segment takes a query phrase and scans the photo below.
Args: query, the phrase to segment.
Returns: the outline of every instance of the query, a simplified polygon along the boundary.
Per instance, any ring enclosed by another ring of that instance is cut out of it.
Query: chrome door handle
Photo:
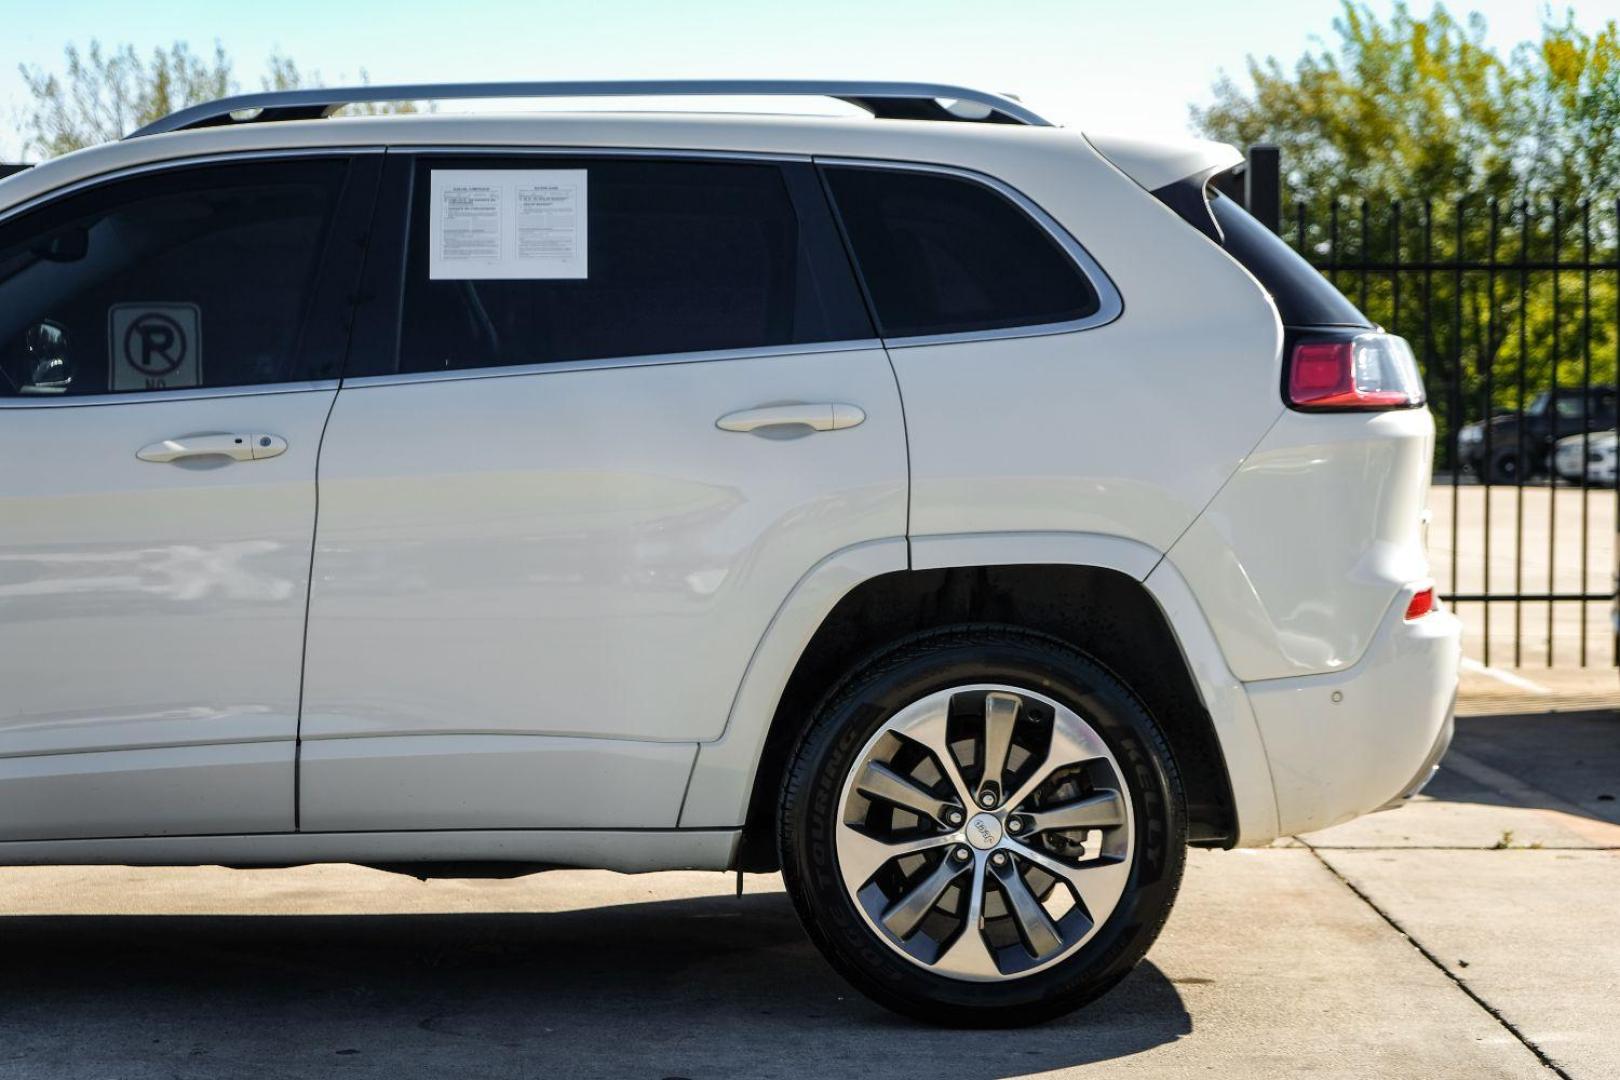
[[[845,403],[808,403],[772,406],[743,410],[723,415],[716,423],[721,430],[737,432],[751,432],[772,428],[792,426],[803,426],[815,431],[843,430],[857,426],[865,420],[866,414],[857,406]]]
[[[140,460],[158,463],[167,463],[185,459],[213,456],[222,456],[237,461],[257,460],[279,456],[287,449],[288,443],[281,437],[265,433],[214,433],[180,436],[150,444],[140,449],[136,455]]]

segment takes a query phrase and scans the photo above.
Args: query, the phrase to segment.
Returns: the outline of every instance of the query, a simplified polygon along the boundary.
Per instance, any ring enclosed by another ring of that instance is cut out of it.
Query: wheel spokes
[[[1009,911],[1030,951],[1039,958],[1061,947],[1062,939],[1056,927],[1040,902],[1029,889],[1015,865],[1009,859],[1007,868],[996,875],[1008,902]]]
[[[997,977],[1000,970],[984,939],[982,929],[986,866],[983,859],[975,860],[974,874],[969,889],[969,902],[961,930],[951,945],[934,963],[934,968],[945,973],[980,979]]]
[[[1130,864],[1126,860],[1112,859],[1095,859],[1079,865],[1066,864],[1033,847],[1023,846],[1020,852],[1021,856],[1066,883],[1072,888],[1090,918],[1095,921],[1101,913],[1110,911],[1123,891]]]
[[[947,825],[946,813],[954,805],[939,798],[910,778],[899,774],[882,762],[869,762],[862,771],[856,785],[856,790],[867,796],[877,798],[913,811],[918,814],[932,819],[940,825]]]
[[[1121,770],[1099,734],[1072,709],[1038,693],[1004,685],[980,684],[935,691],[897,712],[872,735],[844,781],[836,844],[837,868],[865,923],[882,941],[929,971],[970,982],[1009,979],[1052,965],[1084,943],[1115,909],[1129,881],[1135,819]],[[1102,855],[1075,862],[1061,850],[1051,850],[1052,834],[1079,833],[1106,829]],[[1034,805],[1036,796],[1064,798],[1058,805]]]
[[[1095,759],[1109,757],[1106,747],[1098,737],[1088,731],[1079,731],[1061,710],[1051,726],[1051,736],[1047,756],[1041,767],[1033,771],[1005,801],[1009,809],[1015,809],[1025,801],[1060,769]]]
[[[882,921],[889,930],[902,940],[910,936],[955,879],[968,869],[966,863],[956,863],[947,855],[935,868],[883,911]]]
[[[984,711],[984,743],[985,747],[980,794],[989,793],[993,799],[989,805],[996,805],[1005,791],[1005,771],[1013,733],[1021,707],[1021,700],[1012,694],[992,692],[985,696]]]
[[[1120,793],[1112,790],[1100,790],[1091,795],[1054,807],[1025,813],[1031,824],[1025,832],[1026,836],[1041,832],[1116,827],[1125,824],[1124,807]]]
[[[859,891],[881,867],[894,859],[926,852],[952,843],[952,837],[947,835],[930,835],[906,841],[890,842],[878,839],[846,826],[838,848],[838,859],[845,881],[853,893]]]
[[[974,806],[974,798],[949,747],[947,727],[949,713],[948,698],[932,707],[917,711],[914,715],[903,714],[892,722],[897,733],[919,744],[931,752],[938,766],[951,782],[953,789],[964,807]]]

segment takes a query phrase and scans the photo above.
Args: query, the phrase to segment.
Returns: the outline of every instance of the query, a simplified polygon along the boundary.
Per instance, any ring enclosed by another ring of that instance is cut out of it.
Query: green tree
[[[66,70],[60,75],[24,64],[19,67],[32,101],[23,113],[24,152],[52,156],[120,138],[139,127],[187,105],[226,96],[233,87],[230,62],[218,42],[211,57],[198,56],[184,41],[154,51],[146,59],[128,44],[107,52],[94,38],[83,51],[70,43],[65,50]]]
[[[1459,19],[1438,3],[1421,18],[1402,2],[1382,21],[1367,5],[1347,1],[1333,25],[1333,42],[1289,62],[1249,58],[1246,81],[1221,77],[1210,105],[1191,109],[1192,125],[1207,137],[1237,144],[1274,143],[1282,149],[1288,237],[1376,320],[1411,338],[1424,364],[1443,437],[1488,410],[1519,406],[1519,390],[1612,381],[1616,372],[1615,273],[1557,274],[1545,268],[1555,255],[1565,262],[1616,257],[1620,232],[1620,32],[1611,18],[1593,34],[1578,26],[1572,13],[1545,16],[1540,37],[1501,54],[1487,43],[1485,19],[1476,14]],[[1343,270],[1345,263],[1373,265],[1372,274]],[[1437,269],[1388,272],[1396,264]]]
[[[267,73],[261,81],[266,91],[283,91],[319,87],[326,85],[318,69],[307,74],[301,72],[294,61],[280,53],[272,53],[267,62]],[[339,115],[371,116],[415,114],[424,111],[432,111],[432,103],[382,101],[358,103],[344,107]],[[370,85],[370,76],[364,67],[359,70],[360,85]]]
[[[145,58],[128,44],[107,51],[93,38],[84,49],[70,43],[64,50],[65,70],[58,74],[37,66],[19,65],[30,99],[21,116],[25,153],[50,157],[117,139],[180,108],[225,97],[238,91],[231,61],[218,41],[210,56],[198,56],[185,41],[154,50]],[[269,58],[262,86],[269,91],[324,86],[319,72],[304,74],[290,58],[278,53]],[[383,102],[350,107],[345,113],[372,115],[417,112],[420,106],[410,102]],[[362,68],[361,82],[370,81]]]
[[[1226,75],[1215,84],[1213,104],[1190,109],[1193,126],[1208,137],[1241,145],[1268,141],[1282,147],[1290,186],[1306,197],[1345,192],[1373,199],[1469,194],[1575,200],[1590,192],[1620,190],[1620,32],[1611,19],[1594,35],[1581,30],[1571,13],[1545,23],[1541,41],[1520,44],[1504,58],[1486,43],[1486,20],[1476,13],[1459,22],[1442,3],[1421,19],[1400,2],[1385,23],[1368,6],[1347,1],[1333,25],[1336,46],[1308,52],[1289,66],[1275,57],[1247,62],[1248,86]]]

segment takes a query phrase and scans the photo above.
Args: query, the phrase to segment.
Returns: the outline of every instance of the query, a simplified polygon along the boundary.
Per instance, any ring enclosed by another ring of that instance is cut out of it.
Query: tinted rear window
[[[1273,297],[1283,324],[1291,326],[1346,326],[1369,327],[1373,324],[1329,282],[1289,245],[1234,201],[1210,188],[1209,207],[1222,232],[1224,248],[1245,267]]]
[[[886,338],[977,331],[1056,323],[1084,318],[1099,310],[1099,297],[1056,239],[1012,201],[990,187],[961,177],[911,170],[836,167],[826,169],[827,179]]]

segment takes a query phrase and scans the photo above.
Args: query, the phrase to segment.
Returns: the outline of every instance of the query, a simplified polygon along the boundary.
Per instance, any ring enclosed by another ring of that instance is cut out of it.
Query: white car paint
[[[1616,478],[1617,437],[1615,430],[1565,436],[1556,443],[1553,455],[1553,465],[1559,477],[1568,481],[1607,485],[1612,485]]]
[[[386,376],[343,390],[322,453],[321,522],[311,597],[303,722],[305,828],[344,829],[396,813],[407,828],[451,827],[434,808],[461,799],[460,827],[562,826],[595,806],[631,816],[618,825],[674,827],[696,744],[718,738],[745,667],[782,600],[812,567],[844,546],[906,534],[906,448],[898,394],[883,350],[867,346],[699,362],[496,369],[500,375],[411,382]],[[598,788],[595,801],[557,806],[536,792],[567,786],[581,775],[581,760],[538,741],[524,771],[442,768],[430,794],[408,782],[423,753],[476,754],[475,740],[485,737],[581,736],[601,742],[597,754],[626,756],[626,764],[586,772]],[[720,430],[715,421],[731,412],[783,401],[859,402],[867,417],[857,428],[791,436]]]
[[[1088,131],[1084,137],[1108,161],[1146,190],[1151,191],[1189,176],[1205,176],[1233,168],[1243,161],[1242,153],[1230,145],[1202,140],[1147,140],[1124,133]]]
[[[1338,671],[1357,663],[1377,631],[1394,594],[1429,575],[1422,520],[1428,494],[1434,435],[1432,416],[1424,409],[1380,413],[1284,414],[1168,554],[1205,604],[1221,613],[1215,630],[1235,674],[1246,682]]]
[[[316,457],[323,425],[338,391],[329,385],[286,385],[274,394],[155,393],[82,406],[67,398],[0,410],[0,624],[0,839],[290,829],[307,583],[314,525]],[[195,432],[278,432],[289,448],[272,460],[198,467],[138,460],[139,447]]]
[[[1249,685],[1249,695],[1265,741],[1276,788],[1280,833],[1291,834],[1323,829],[1385,806],[1428,775],[1421,767],[1451,720],[1456,688],[1456,629],[1453,617],[1405,620],[1405,608],[1415,589],[1405,588],[1393,599],[1369,648],[1355,665],[1332,675],[1271,680]]]
[[[1330,418],[1289,413],[1279,399],[1281,326],[1265,292],[1217,246],[1178,221],[1141,189],[1232,158],[1230,152],[1111,142],[1111,161],[1070,131],[1010,126],[775,117],[591,115],[432,116],[254,124],[140,138],[66,156],[0,182],[0,214],[121,170],[248,151],[383,146],[572,147],[772,154],[944,165],[990,175],[1039,205],[1101,265],[1125,301],[1113,323],[1079,332],[678,364],[605,364],[282,393],[142,397],[105,405],[0,409],[0,450],[16,467],[0,478],[0,677],[13,690],[0,738],[0,862],[154,862],[513,858],[637,870],[730,864],[766,732],[800,651],[841,596],[872,576],[904,569],[1036,560],[1111,567],[1144,582],[1172,626],[1220,740],[1244,845],[1382,805],[1417,769],[1455,681],[1458,627],[1449,613],[1426,616],[1417,637],[1386,615],[1427,568],[1418,531],[1432,430],[1425,412]],[[180,434],[272,430],[289,442],[283,456],[200,472],[136,460],[139,447]],[[867,414],[861,426],[779,441],[715,427],[722,415],[792,402],[855,404]],[[302,669],[303,832],[293,831],[293,777],[305,587],[310,591],[307,658]],[[179,648],[126,664],[121,644],[136,627]],[[55,636],[75,617],[96,636],[89,654]],[[320,462],[318,534],[314,453],[330,407]]]

